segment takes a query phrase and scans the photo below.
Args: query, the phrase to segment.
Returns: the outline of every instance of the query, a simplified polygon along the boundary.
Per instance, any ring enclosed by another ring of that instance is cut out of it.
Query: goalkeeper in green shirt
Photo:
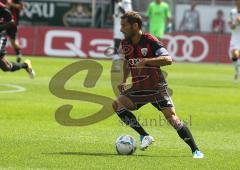
[[[166,2],[162,2],[161,0],[155,0],[155,2],[151,2],[148,7],[146,15],[149,17],[149,32],[153,35],[161,39],[163,36],[166,30],[171,31],[168,29],[171,29],[171,12],[169,6]]]

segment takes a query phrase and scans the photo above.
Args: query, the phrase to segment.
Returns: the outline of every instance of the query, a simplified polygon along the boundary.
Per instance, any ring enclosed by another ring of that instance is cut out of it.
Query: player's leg
[[[5,48],[7,40],[7,39],[4,35],[0,35],[0,67],[3,71],[8,72],[6,71],[14,72],[21,69],[25,69],[28,73],[30,77],[30,78],[34,78],[35,74],[34,70],[32,68],[31,61],[29,60],[27,60],[23,63],[16,63],[14,62],[10,63],[5,56]]]
[[[136,118],[130,110],[137,110],[144,105],[150,102],[151,99],[149,99],[145,91],[136,91],[129,89],[130,90],[126,90],[123,95],[122,95],[113,103],[113,107],[115,111],[116,111],[118,115],[122,120],[123,121],[131,127],[137,132],[139,133],[141,142],[140,149],[143,150],[144,150],[150,145],[154,142],[154,138],[147,133],[140,124]]]
[[[5,56],[1,57],[0,63],[0,67],[2,70],[2,71],[6,72],[11,71],[9,72],[14,72],[23,68],[26,69],[28,68],[28,65],[25,63],[13,63],[9,62]]]
[[[114,110],[120,118],[125,124],[130,126],[133,129],[140,135],[145,136],[149,135],[148,134],[143,128],[140,124],[135,116],[130,110],[135,110],[136,108],[135,104],[126,96],[125,95],[121,95],[113,102],[112,106]]]
[[[187,126],[182,122],[180,120],[176,114],[175,109],[174,107],[166,107],[168,108],[164,108],[161,110],[165,117],[168,121],[176,130],[181,139],[182,139],[188,144],[192,151],[194,159],[195,158],[203,158],[204,155],[200,152],[195,142],[191,132]]]
[[[17,28],[16,26],[12,28],[7,30],[7,35],[9,36],[11,44],[15,52],[16,56],[16,60],[17,62],[21,62],[22,57],[21,48],[18,41],[17,36]]]
[[[240,50],[236,49],[232,49],[231,51],[233,66],[234,64],[235,72],[234,79],[237,80],[240,76],[240,61],[239,63],[240,57]]]
[[[5,48],[7,41],[6,37],[2,35],[0,37],[0,68],[4,71],[6,72],[9,71],[13,72],[18,70],[22,68],[27,68],[27,64],[21,63],[23,64],[17,63],[10,63],[5,56]]]
[[[119,52],[118,52],[121,40],[122,39],[114,39],[114,54],[112,60],[112,67],[111,71],[114,72],[120,72],[121,66],[121,57],[119,56]]]
[[[154,97],[156,98],[156,101],[151,103],[153,104],[152,105],[162,112],[167,120],[176,130],[179,136],[188,144],[192,151],[194,158],[202,158],[203,156],[203,155],[199,150],[190,131],[187,126],[186,127],[176,114],[175,108],[170,96],[169,95],[167,89],[167,87],[163,87],[159,89],[159,93],[158,96]]]
[[[19,44],[18,39],[10,39],[12,45],[15,51],[15,52],[17,59],[16,60],[18,63],[21,62],[22,56],[21,49]]]

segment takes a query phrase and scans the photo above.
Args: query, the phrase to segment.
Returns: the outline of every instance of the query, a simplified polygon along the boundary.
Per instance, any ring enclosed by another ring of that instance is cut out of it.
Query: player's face
[[[125,38],[130,38],[134,35],[134,31],[132,25],[126,20],[128,19],[121,19],[121,31],[124,35]]]

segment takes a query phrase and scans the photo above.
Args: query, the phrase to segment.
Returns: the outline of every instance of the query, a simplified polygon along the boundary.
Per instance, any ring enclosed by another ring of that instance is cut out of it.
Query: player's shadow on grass
[[[104,153],[100,152],[96,153],[84,152],[56,152],[52,153],[43,153],[41,154],[52,155],[72,155],[87,156],[123,156],[121,155],[110,153]],[[145,157],[190,157],[192,156],[181,155],[177,156],[179,155],[147,155],[139,154],[135,154],[133,155],[127,155],[130,156]]]

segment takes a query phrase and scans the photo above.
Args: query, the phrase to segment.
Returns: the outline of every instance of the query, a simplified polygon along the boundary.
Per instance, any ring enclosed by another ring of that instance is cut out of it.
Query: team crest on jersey
[[[143,48],[142,47],[141,52],[143,56],[147,56],[148,49],[147,48]]]

